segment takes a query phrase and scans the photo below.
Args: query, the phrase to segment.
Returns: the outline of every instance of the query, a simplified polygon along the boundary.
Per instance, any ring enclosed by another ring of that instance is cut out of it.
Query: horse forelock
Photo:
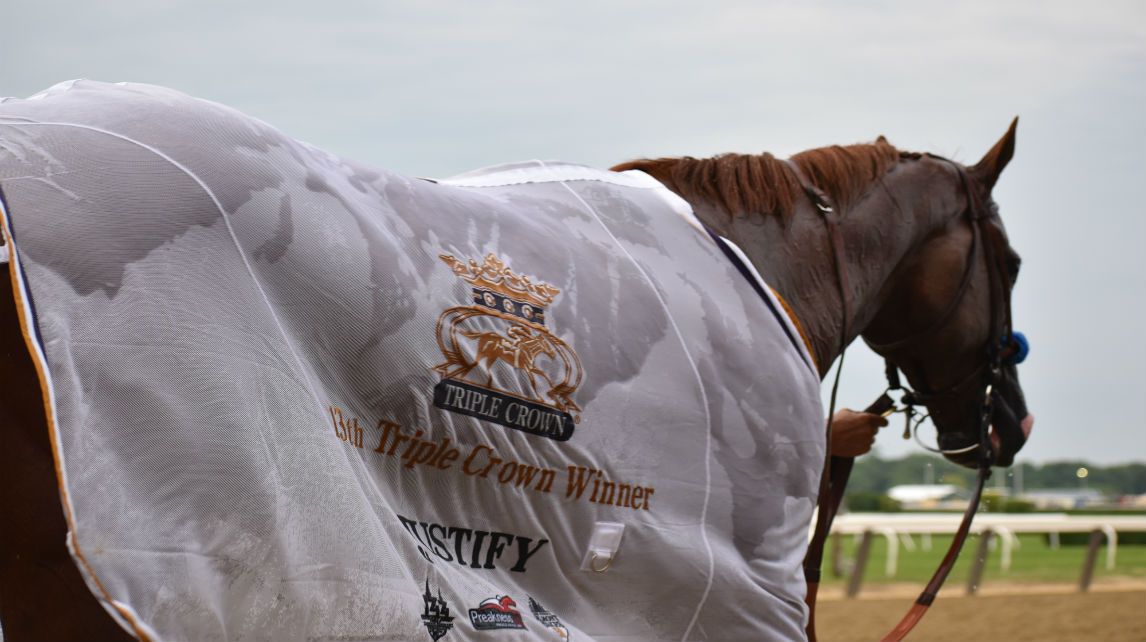
[[[614,172],[636,169],[649,174],[689,201],[702,200],[711,203],[729,215],[741,214],[788,217],[805,195],[797,177],[788,164],[767,152],[759,154],[723,154],[708,158],[678,157],[633,160],[613,167]],[[873,183],[891,169],[902,157],[911,158],[882,139],[874,143],[824,147],[805,151],[791,158],[817,187],[827,193],[837,206],[844,209],[870,189]]]

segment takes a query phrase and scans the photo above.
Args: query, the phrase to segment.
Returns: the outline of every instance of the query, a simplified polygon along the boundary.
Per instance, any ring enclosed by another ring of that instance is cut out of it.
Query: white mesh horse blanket
[[[74,554],[95,595],[139,638],[158,640],[483,640],[487,639],[664,640],[801,639],[804,585],[800,570],[824,447],[817,378],[787,324],[694,221],[685,204],[643,173],[614,174],[571,165],[534,162],[485,170],[436,183],[389,174],[324,153],[230,109],[161,88],[84,81],[0,105],[0,175],[4,230],[30,347],[41,367]]]

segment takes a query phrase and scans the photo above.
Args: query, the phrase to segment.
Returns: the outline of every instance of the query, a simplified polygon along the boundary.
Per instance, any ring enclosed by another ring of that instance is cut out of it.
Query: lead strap
[[[990,463],[983,463],[978,470],[978,477],[976,490],[964,514],[963,519],[948,551],[928,584],[896,627],[882,638],[881,642],[900,642],[915,626],[931,605],[951,570],[969,533],[971,523],[978,509],[985,482],[990,476]]]

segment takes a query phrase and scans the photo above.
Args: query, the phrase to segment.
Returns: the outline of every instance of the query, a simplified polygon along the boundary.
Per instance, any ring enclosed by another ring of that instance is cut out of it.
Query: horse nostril
[[[1033,414],[1029,414],[1020,422],[1020,426],[1023,432],[1025,438],[1029,438],[1031,432],[1033,427],[1034,421]]]

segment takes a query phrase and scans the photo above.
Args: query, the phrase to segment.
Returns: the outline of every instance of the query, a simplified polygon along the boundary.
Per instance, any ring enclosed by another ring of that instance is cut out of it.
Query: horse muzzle
[[[988,437],[993,457],[991,465],[1003,467],[1012,465],[1015,457],[1028,440],[1034,425],[1034,418],[1027,408],[1024,395],[1018,381],[1015,365],[1004,365],[1001,375],[991,394],[991,413]],[[978,444],[981,438],[978,432],[960,432],[939,435],[939,447],[944,450],[960,450]],[[978,448],[965,452],[945,454],[948,459],[961,465],[972,468],[977,468],[983,456]]]

